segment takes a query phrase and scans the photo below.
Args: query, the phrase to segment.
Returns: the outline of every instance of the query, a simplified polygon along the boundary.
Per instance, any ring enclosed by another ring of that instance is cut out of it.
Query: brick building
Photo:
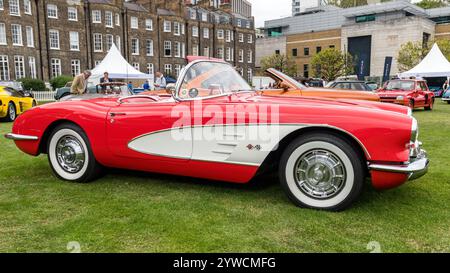
[[[163,71],[167,74],[177,77],[185,63],[185,55],[198,55],[222,58],[234,65],[247,80],[253,75],[255,54],[255,31],[253,18],[234,13],[225,5],[217,7],[211,6],[210,1],[197,1],[193,4],[183,0],[170,1],[158,0],[136,0],[132,1],[114,0],[0,0],[0,80],[13,80],[25,77],[38,78],[46,81],[58,75],[75,75],[86,69],[91,69],[102,60],[113,43],[117,46],[124,56],[134,67],[143,72],[152,74],[156,71]]]

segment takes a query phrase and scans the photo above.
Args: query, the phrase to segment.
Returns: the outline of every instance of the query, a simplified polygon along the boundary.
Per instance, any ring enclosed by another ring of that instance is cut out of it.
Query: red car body
[[[417,122],[407,112],[394,107],[396,111],[384,110],[373,106],[380,103],[370,102],[359,106],[359,102],[324,100],[312,98],[302,98],[261,96],[254,92],[238,92],[208,96],[204,98],[195,97],[199,90],[189,89],[188,94],[195,98],[184,99],[183,82],[177,84],[178,92],[173,96],[138,96],[122,98],[110,97],[52,103],[37,107],[22,114],[14,124],[12,133],[5,136],[14,140],[20,150],[34,156],[52,151],[49,147],[54,129],[64,124],[76,126],[85,133],[96,161],[106,167],[162,173],[247,184],[258,172],[265,171],[268,162],[278,162],[278,153],[283,151],[293,138],[314,132],[321,132],[326,136],[342,138],[363,158],[364,173],[371,177],[372,185],[379,190],[396,187],[408,180],[422,176],[427,171],[428,161],[416,138]],[[268,125],[267,116],[256,114],[268,108],[277,110],[276,125],[280,127],[279,140],[269,145],[259,139],[250,140],[245,134],[233,133],[231,141],[199,140],[195,138],[196,132],[229,126],[246,127]],[[181,109],[189,115],[185,118],[191,125],[177,125],[181,116],[175,113]],[[175,140],[170,135],[179,131],[188,134],[192,139]],[[206,61],[197,60],[187,66],[187,71],[192,66]],[[238,116],[243,113],[245,118],[239,120]],[[226,112],[226,117],[216,114]],[[235,72],[227,71],[222,76]]]
[[[432,110],[434,104],[435,98],[434,93],[430,91],[425,80],[417,80],[409,79],[407,80],[393,80],[389,81],[385,84],[383,88],[379,89],[377,92],[380,97],[381,102],[393,103],[410,107],[412,109],[421,108],[423,107],[427,110]]]

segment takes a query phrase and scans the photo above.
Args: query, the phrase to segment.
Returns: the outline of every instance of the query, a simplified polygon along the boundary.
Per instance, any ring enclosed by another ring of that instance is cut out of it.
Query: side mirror
[[[171,83],[169,83],[168,85],[167,83],[166,89],[166,93],[171,95],[174,96],[175,96],[175,91],[176,87],[175,84]]]

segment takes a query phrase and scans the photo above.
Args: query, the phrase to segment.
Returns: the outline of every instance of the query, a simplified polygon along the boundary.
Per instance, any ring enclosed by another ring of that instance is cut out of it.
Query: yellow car
[[[18,115],[31,108],[37,105],[36,101],[32,97],[28,97],[24,96],[21,92],[16,91],[16,90],[9,87],[0,86],[0,119],[4,119],[7,121],[14,121]]]

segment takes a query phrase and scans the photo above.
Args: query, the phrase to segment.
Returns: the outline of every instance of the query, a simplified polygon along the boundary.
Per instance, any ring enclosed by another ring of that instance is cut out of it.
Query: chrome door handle
[[[110,115],[112,117],[120,116],[124,116],[127,114],[125,113],[115,113],[111,112]]]

